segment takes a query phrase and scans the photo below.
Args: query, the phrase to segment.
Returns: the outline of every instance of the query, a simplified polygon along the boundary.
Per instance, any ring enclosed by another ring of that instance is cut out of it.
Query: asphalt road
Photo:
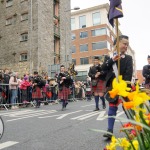
[[[94,108],[95,108],[94,101],[89,102],[85,101],[79,101],[77,102],[70,102],[66,110],[61,112],[61,104],[49,105],[45,105],[38,109],[34,108],[34,107],[18,109],[16,110],[0,111],[0,115],[1,115],[4,121],[5,127],[5,131],[3,136],[0,142],[0,150],[59,150],[102,150],[108,142],[102,137],[103,133],[99,132],[92,131],[91,129],[107,130],[107,120],[105,117],[107,113],[108,106],[105,111],[101,108],[99,112],[93,112]],[[118,137],[122,136],[119,131],[121,126],[118,120],[115,124],[114,134]],[[121,117],[125,117],[124,113],[120,106],[118,114]]]

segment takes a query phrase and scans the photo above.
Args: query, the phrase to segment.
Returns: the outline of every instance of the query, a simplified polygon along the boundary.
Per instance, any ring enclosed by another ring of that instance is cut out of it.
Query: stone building
[[[70,50],[71,44],[70,37],[71,33],[70,26],[70,15],[71,17],[70,11],[65,11],[70,9],[70,0],[9,0],[0,0],[0,61],[0,68],[8,68],[21,73],[28,72],[32,73],[35,69],[40,72],[44,71],[45,72],[49,72],[49,75],[53,75],[57,70],[55,66],[60,66],[56,64],[63,64],[68,65],[69,61],[71,61],[71,54]]]

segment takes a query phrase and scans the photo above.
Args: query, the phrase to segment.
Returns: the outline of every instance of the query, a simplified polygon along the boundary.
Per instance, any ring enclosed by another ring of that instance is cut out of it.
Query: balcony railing
[[[54,26],[54,35],[58,37],[60,37],[60,28],[56,26]]]

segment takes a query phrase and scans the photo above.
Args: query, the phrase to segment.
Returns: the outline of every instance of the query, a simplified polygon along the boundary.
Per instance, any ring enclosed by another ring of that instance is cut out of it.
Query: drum
[[[2,138],[4,131],[4,123],[1,117],[0,118],[0,140]]]

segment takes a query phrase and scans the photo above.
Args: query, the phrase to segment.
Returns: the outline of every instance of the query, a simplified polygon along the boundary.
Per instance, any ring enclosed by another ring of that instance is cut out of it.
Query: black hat
[[[150,56],[149,54],[147,58],[150,58]]]
[[[34,75],[37,75],[39,73],[36,71],[34,71]]]
[[[96,59],[100,60],[101,59],[97,56],[95,56],[94,59]]]

